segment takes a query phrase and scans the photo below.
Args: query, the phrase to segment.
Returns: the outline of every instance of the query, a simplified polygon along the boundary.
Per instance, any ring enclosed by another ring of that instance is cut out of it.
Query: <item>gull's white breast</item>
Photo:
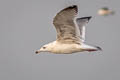
[[[51,52],[53,53],[64,54],[68,54],[76,52],[79,52],[83,50],[81,49],[79,44],[68,44],[60,43],[56,41],[52,43],[54,44],[50,46],[52,46],[52,48]]]

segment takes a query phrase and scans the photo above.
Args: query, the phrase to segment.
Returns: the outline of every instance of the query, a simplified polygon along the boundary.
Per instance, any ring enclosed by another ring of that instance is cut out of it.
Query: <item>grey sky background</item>
[[[120,80],[120,41],[120,6],[120,1],[118,0],[0,0],[0,55],[0,80]],[[62,9],[73,4],[77,4],[79,8],[79,12],[78,16],[80,17],[89,16],[93,16],[89,23],[86,27],[87,31],[86,32],[86,41],[87,43],[100,46],[104,50],[101,52],[90,52],[92,53],[85,52],[73,54],[65,55],[67,54],[61,54],[57,55],[57,54],[42,53],[37,55],[35,54],[35,50],[39,49],[41,46],[56,39],[56,32],[54,27],[53,26],[52,21],[55,15]],[[102,7],[105,7],[103,6],[107,6],[115,11],[116,11],[115,15],[106,17],[97,15],[97,10]]]

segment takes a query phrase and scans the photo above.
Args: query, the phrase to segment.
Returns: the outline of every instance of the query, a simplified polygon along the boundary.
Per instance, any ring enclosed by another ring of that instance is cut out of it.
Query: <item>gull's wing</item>
[[[90,15],[89,17],[87,17],[77,18],[76,21],[80,31],[80,38],[83,43],[85,40],[85,27],[86,25],[89,21],[91,17]]]
[[[54,19],[53,22],[54,25],[56,29],[57,33],[57,41],[65,43],[70,43],[73,42],[71,43],[75,42],[73,43],[77,42],[81,42],[78,40],[80,40],[79,36],[80,36],[79,28],[77,29],[74,22],[74,18],[77,14],[78,10],[76,5],[72,5],[74,6],[70,6],[62,10],[58,13],[57,14]]]

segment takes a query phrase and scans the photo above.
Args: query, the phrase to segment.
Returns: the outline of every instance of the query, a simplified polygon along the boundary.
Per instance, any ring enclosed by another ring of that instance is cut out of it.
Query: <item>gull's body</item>
[[[87,17],[77,18],[76,20],[75,16],[77,15],[78,10],[76,5],[74,5],[69,7],[68,7],[60,11],[55,17],[53,21],[53,23],[56,29],[57,33],[57,40],[45,45],[38,50],[37,49],[36,53],[45,52],[49,52],[59,54],[68,54],[77,52],[88,51],[94,51],[101,50],[101,48],[96,46],[91,46],[87,45],[84,43],[85,39],[85,25],[87,24],[91,17]]]

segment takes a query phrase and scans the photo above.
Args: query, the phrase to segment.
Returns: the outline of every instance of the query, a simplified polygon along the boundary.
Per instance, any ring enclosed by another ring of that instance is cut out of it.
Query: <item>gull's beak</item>
[[[41,52],[42,51],[38,50],[35,52],[37,54]]]

